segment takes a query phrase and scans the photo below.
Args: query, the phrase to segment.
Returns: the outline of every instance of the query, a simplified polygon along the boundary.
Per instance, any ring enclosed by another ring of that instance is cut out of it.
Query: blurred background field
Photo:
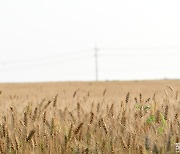
[[[19,98],[25,99],[44,98],[50,98],[56,94],[57,94],[61,97],[65,94],[65,95],[67,99],[71,99],[73,96],[74,90],[75,92],[78,88],[78,95],[86,95],[89,91],[90,97],[98,98],[101,98],[103,93],[106,88],[106,91],[107,89],[105,97],[114,99],[118,98],[121,98],[129,92],[134,95],[141,93],[146,96],[150,96],[154,94],[155,93],[157,93],[157,97],[160,94],[164,94],[164,89],[168,88],[165,86],[170,86],[174,88],[176,90],[180,90],[180,81],[178,80],[153,80],[151,81],[117,81],[95,82],[58,82],[36,83],[1,83],[0,86],[0,90],[2,90],[1,99],[1,100],[6,101],[11,97],[9,96],[19,96]]]

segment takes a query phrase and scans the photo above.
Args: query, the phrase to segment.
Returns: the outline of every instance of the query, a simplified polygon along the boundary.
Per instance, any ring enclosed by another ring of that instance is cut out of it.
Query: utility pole
[[[97,44],[95,44],[95,49],[94,47],[95,53],[95,71],[96,81],[98,81],[98,51]]]

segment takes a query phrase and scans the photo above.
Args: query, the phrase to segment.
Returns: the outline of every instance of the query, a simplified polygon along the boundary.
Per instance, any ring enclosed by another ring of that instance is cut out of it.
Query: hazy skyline
[[[95,80],[94,47],[96,42],[99,49],[99,80],[125,80],[148,79],[180,78],[180,74],[179,69],[180,63],[179,59],[180,55],[180,8],[180,1],[176,0],[171,1],[163,0],[158,0],[147,1],[139,0],[135,1],[131,0],[127,1],[111,0],[93,0],[89,1],[79,0],[74,1],[72,0],[61,1],[55,0],[33,0],[29,1],[23,0],[8,0],[0,2],[0,82],[40,81]]]

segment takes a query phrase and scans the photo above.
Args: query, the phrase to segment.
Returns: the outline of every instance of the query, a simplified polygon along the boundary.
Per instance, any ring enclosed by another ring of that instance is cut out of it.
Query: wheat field
[[[175,148],[175,143],[180,143],[180,99],[179,95],[180,87],[180,81],[176,80],[160,80],[158,81],[146,81],[102,82],[80,82],[38,83],[0,84],[0,153],[41,154],[41,153],[60,154],[79,154],[83,153],[88,154],[109,154],[113,153],[118,154],[148,154],[153,153],[157,154],[172,153],[176,153]]]

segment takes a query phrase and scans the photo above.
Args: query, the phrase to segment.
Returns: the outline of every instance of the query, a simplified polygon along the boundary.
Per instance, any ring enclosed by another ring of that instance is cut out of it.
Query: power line
[[[171,49],[180,49],[180,46],[155,46],[153,47],[116,47],[118,48],[114,47],[116,48],[106,47],[102,47],[99,49],[104,50],[156,50]]]
[[[61,58],[57,59],[53,59],[52,61],[52,59],[48,61],[40,61],[29,63],[20,64],[12,65],[4,65],[6,66],[1,69],[3,69],[4,68],[6,71],[17,68],[25,68],[34,66],[39,67],[40,65],[44,66],[46,64],[50,65],[48,64],[52,63],[56,63],[69,62],[69,60],[75,60],[87,58],[91,55],[79,55],[75,57],[67,57],[63,59]]]
[[[85,50],[68,53],[60,55],[44,57],[29,59],[25,59],[10,61],[6,61],[2,66],[1,64],[1,69],[5,70],[5,71],[10,69],[19,68],[25,68],[34,66],[34,65],[38,67],[38,66],[51,63],[59,63],[64,61],[71,60],[83,59],[89,57],[89,59],[92,55],[92,59],[93,57],[95,61],[95,78],[97,82],[99,79],[99,58],[105,56],[112,56],[121,57],[123,58],[127,56],[132,57],[142,55],[152,55],[154,56],[159,55],[164,56],[168,56],[166,50],[166,54],[164,51],[160,53],[158,52],[147,52],[139,53],[137,52],[133,53],[129,51],[129,53],[125,52],[123,54],[123,50],[156,50],[175,49],[180,49],[180,47],[176,46],[172,47],[160,47],[134,48],[99,48],[96,43],[93,49],[91,49]],[[110,52],[111,53],[106,53],[106,51],[122,51],[121,53],[119,52],[114,53]],[[176,54],[173,54],[172,50],[170,54],[170,55],[177,56]],[[93,51],[94,53],[94,57],[93,56]],[[101,51],[105,51],[104,53]]]
[[[46,61],[51,61],[55,60],[55,61],[60,59],[64,59],[68,58],[67,59],[71,57],[81,56],[85,54],[91,54],[88,52],[93,50],[91,49],[87,49],[89,50],[84,50],[76,52],[71,52],[64,54],[46,56],[37,58],[27,59],[14,60],[6,61],[2,62],[3,65],[9,65],[20,64],[24,65],[22,64],[29,63],[39,62]]]
[[[94,49],[95,51],[95,60],[97,64],[96,65],[97,71],[98,69],[98,57],[101,56],[123,56],[127,54],[121,53],[109,53],[111,54],[102,53],[102,51],[114,51],[131,50],[149,50],[172,49],[180,49],[180,46],[176,46],[158,47],[141,47],[143,48],[137,47],[130,47],[114,48],[110,48],[106,47],[106,48],[103,47],[99,48],[98,46],[98,49],[96,44]],[[64,54],[56,55],[46,56],[38,58],[26,59],[15,60],[5,61],[0,64],[5,65],[7,65],[22,64],[22,65],[26,63],[30,63],[44,61],[51,61],[63,58],[67,58],[79,55],[87,54],[91,52],[89,51],[92,51],[92,49],[89,49],[85,50],[73,52],[71,52]],[[128,53],[129,56],[133,55],[141,55],[142,53],[140,54],[136,53]],[[142,54],[148,54],[147,52],[145,53]],[[160,53],[156,53],[157,54],[162,54]],[[150,53],[150,54],[154,54],[154,53]],[[171,52],[172,54],[172,51]]]
[[[103,53],[99,54],[99,58],[104,57],[118,57],[116,58],[120,57],[124,58],[129,57],[129,58],[134,57],[132,58],[137,57],[160,57],[158,56],[163,57],[176,57],[178,56],[176,55],[180,53],[176,53],[171,52],[171,53],[164,52],[162,53]]]

